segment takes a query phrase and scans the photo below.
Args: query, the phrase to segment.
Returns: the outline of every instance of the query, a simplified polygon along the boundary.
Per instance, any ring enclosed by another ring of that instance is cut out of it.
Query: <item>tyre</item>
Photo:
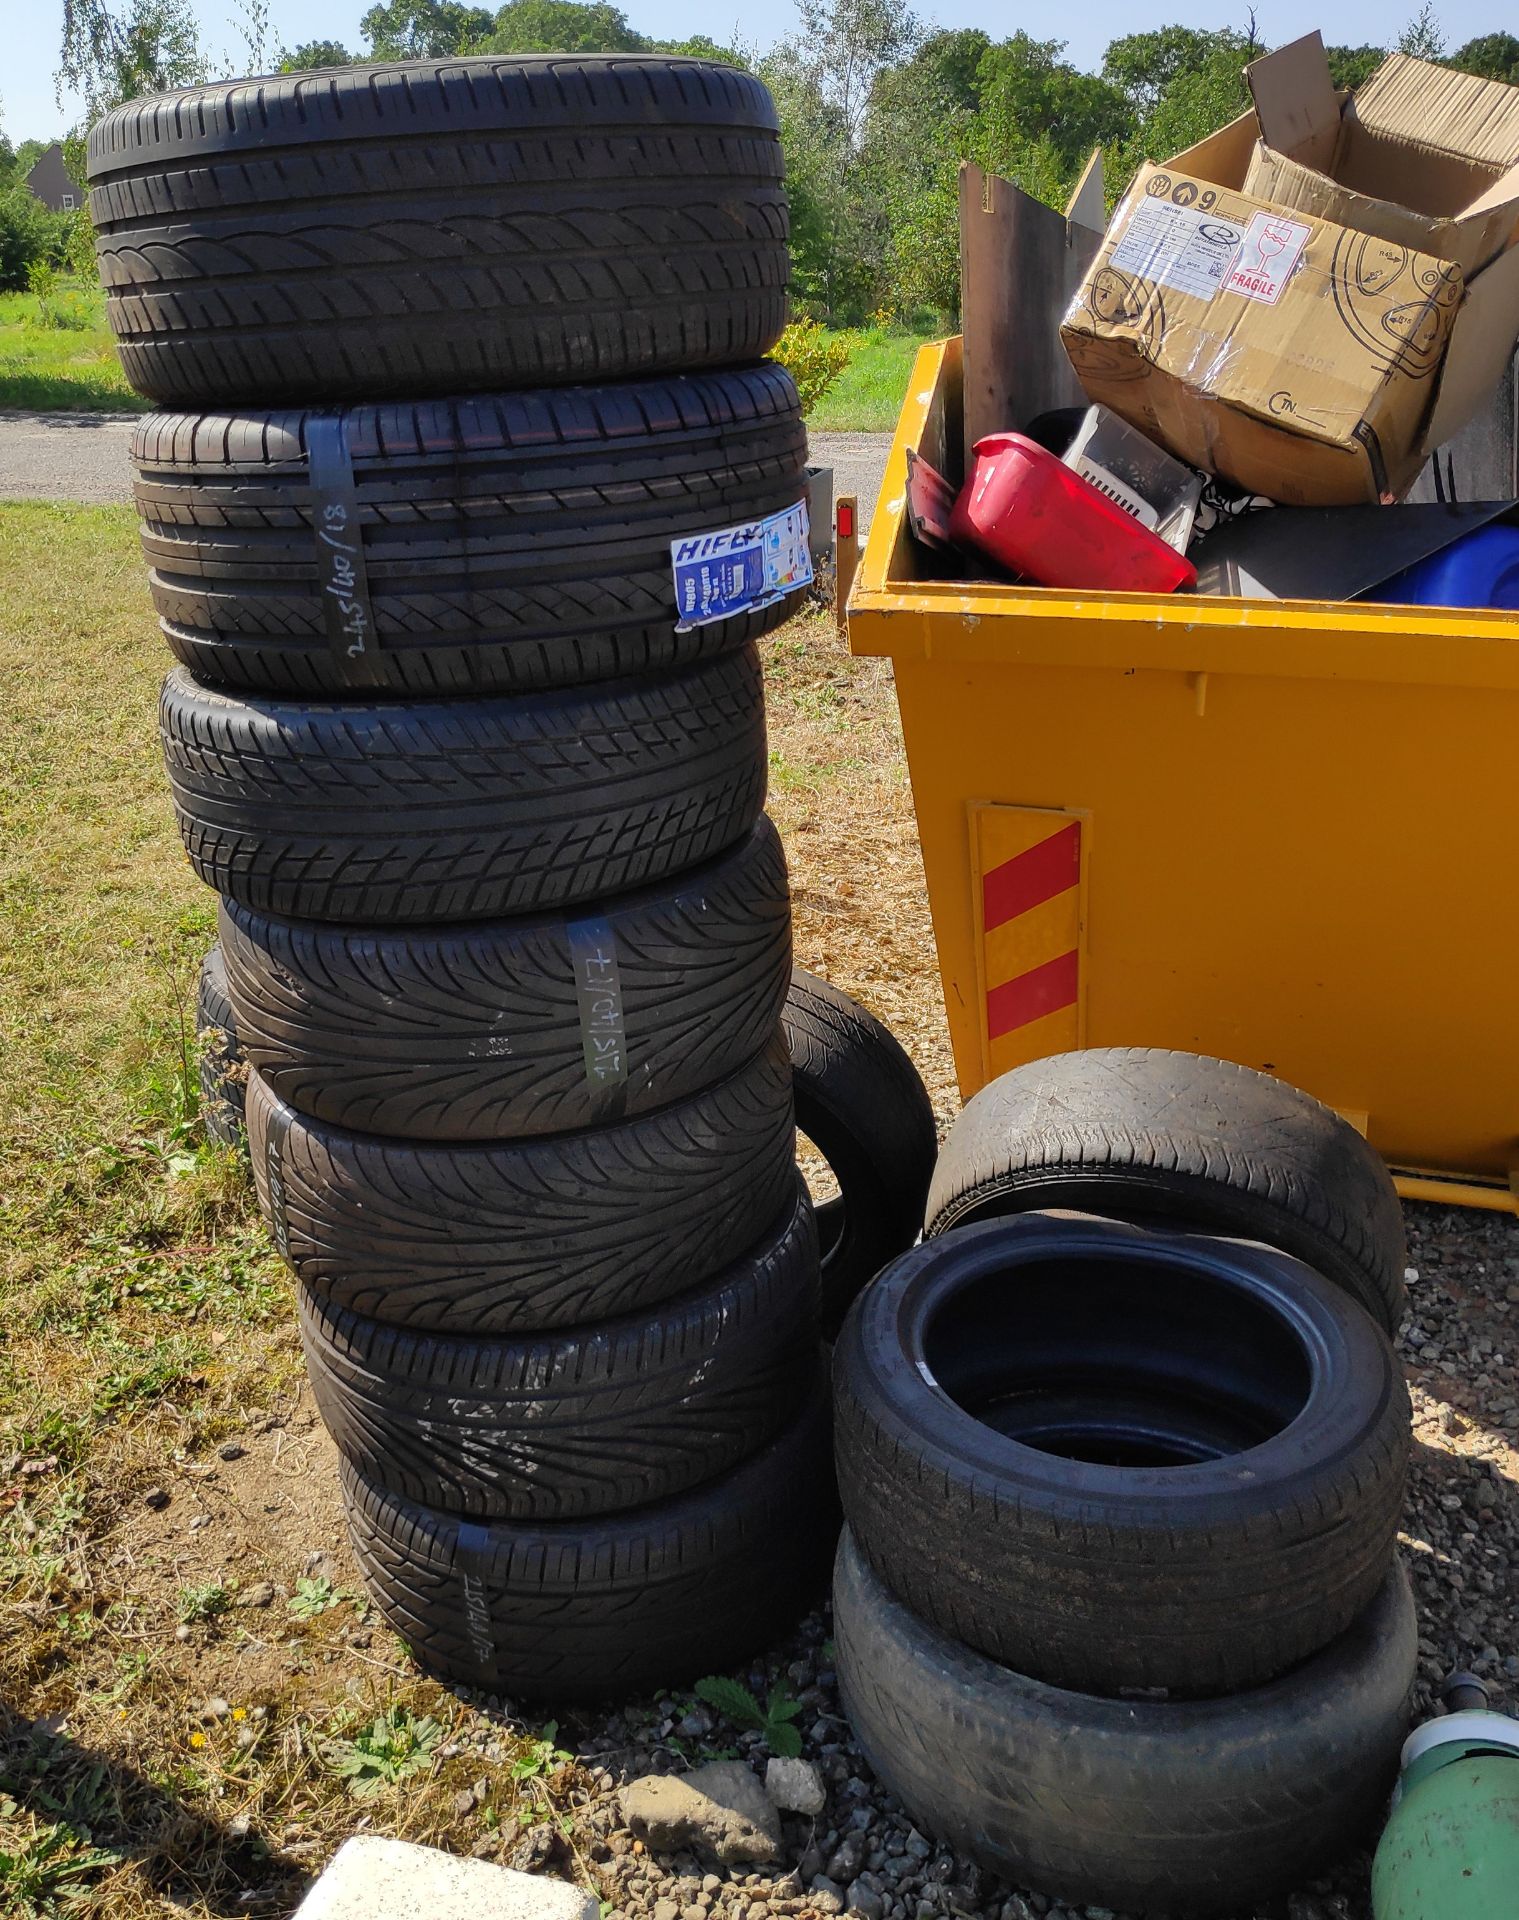
[[[921,1828],[1007,1880],[1069,1903],[1148,1913],[1260,1912],[1262,1902],[1313,1877],[1346,1852],[1382,1814],[1407,1725],[1417,1657],[1417,1626],[1407,1575],[1395,1564],[1368,1607],[1339,1639],[1292,1672],[1253,1691],[1200,1702],[1114,1701],[1064,1691],[1001,1667],[917,1618],[874,1575],[846,1529],[835,1574],[833,1622],[843,1705],[867,1760]]]
[[[243,1050],[276,1096],[308,1116],[362,1132],[405,1138],[493,1142],[596,1126],[673,1105],[720,1081],[765,1048],[777,1030],[790,976],[790,908],[784,854],[772,825],[762,818],[732,851],[655,887],[596,902],[593,919],[550,915],[416,928],[343,928],[282,919],[230,902],[222,905],[221,934]]]
[[[890,1588],[921,1617],[1006,1665],[1057,1685],[1112,1695],[1130,1687],[1208,1696],[1255,1685],[1302,1661],[1343,1631],[1374,1595],[1394,1548],[1411,1443],[1408,1395],[1390,1343],[1356,1302],[1301,1264],[1260,1246],[1150,1231],[1086,1217],[1038,1215],[976,1224],[902,1255],[856,1303],[835,1349],[836,1446],[841,1496],[861,1549]]]
[[[488,57],[349,68],[200,86],[129,103],[105,115],[88,136],[89,205],[108,317],[127,377],[140,393],[172,406],[269,405],[565,383],[741,363],[763,356],[785,325],[788,226],[776,109],[757,78],[714,63],[660,55]]]
[[[248,1082],[249,1145],[260,1203],[276,1244],[306,1289],[331,1310],[358,1313],[397,1327],[484,1339],[563,1329],[639,1312],[688,1291],[758,1241],[785,1204],[794,1182],[792,1105],[784,1045],[777,1036],[766,1051],[718,1084],[650,1115],[582,1132],[486,1145],[439,1145],[354,1133],[303,1118],[277,1099],[255,1071]]]
[[[401,1329],[322,1303],[303,1288],[299,1317],[313,1395],[338,1449],[368,1480],[419,1504],[473,1517],[560,1520],[646,1506],[721,1476],[761,1448],[795,1416],[815,1383],[818,1345],[817,1239],[805,1190],[794,1175],[789,1203],[758,1245],[693,1291],[633,1315],[547,1336],[486,1340]]]
[[[801,1611],[820,1601],[836,1536],[837,1509],[828,1457],[828,1402],[820,1382],[801,1416],[766,1447],[723,1478],[669,1500],[613,1516],[560,1523],[477,1522],[451,1517],[380,1490],[342,1462],[342,1485],[355,1552],[376,1608],[425,1670],[439,1678],[525,1699],[571,1702],[631,1696],[732,1666],[776,1642]]]
[[[353,483],[371,629],[360,653],[328,638],[331,597],[316,545],[322,496],[313,496],[311,416],[297,412],[152,416],[136,429],[136,499],[153,596],[169,646],[202,680],[257,691],[340,694],[359,685],[430,696],[538,690],[678,667],[755,640],[791,616],[802,594],[679,633],[670,542],[787,510],[804,498],[806,442],[796,390],[784,368],[772,365],[663,381],[355,407],[341,415]]]
[[[930,1190],[925,1233],[930,1238],[972,1221],[1033,1209],[1066,1208],[1260,1240],[1304,1261],[1353,1294],[1393,1334],[1404,1309],[1405,1238],[1398,1196],[1380,1159],[1348,1123],[1311,1097],[1275,1078],[1215,1058],[1155,1049],[1105,1047],[1040,1059],[995,1079],[968,1103],[943,1146]]]
[[[201,1123],[208,1140],[223,1146],[241,1146],[245,1140],[245,1110],[248,1075],[247,1061],[239,1045],[234,1014],[228,996],[222,951],[214,945],[202,961],[197,990],[197,1028]]]
[[[851,1301],[879,1270],[918,1239],[937,1149],[935,1121],[927,1092],[909,1057],[884,1025],[842,991],[800,968],[793,968],[783,1024],[791,1055],[798,1127],[826,1161],[838,1189],[816,1207],[823,1268],[824,1323],[830,1334],[836,1331]]]
[[[340,923],[445,921],[541,912],[656,882],[712,857],[745,836],[763,805],[766,768],[762,689],[756,652],[748,648],[677,674],[523,698],[407,704],[313,704],[264,696],[240,699],[200,686],[181,668],[168,676],[160,705],[160,731],[182,837],[197,875],[224,896],[272,914]]]

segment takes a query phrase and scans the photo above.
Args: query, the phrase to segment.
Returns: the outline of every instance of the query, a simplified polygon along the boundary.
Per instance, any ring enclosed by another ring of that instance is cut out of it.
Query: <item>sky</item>
[[[1038,37],[1066,37],[1068,58],[1082,68],[1096,68],[1107,43],[1118,36],[1173,22],[1208,28],[1244,22],[1243,5],[1225,12],[1228,0],[1171,0],[1088,0],[1079,8],[1024,7],[1001,0],[918,0],[918,11],[935,27],[978,26],[999,39],[1021,28]],[[0,0],[0,127],[13,141],[54,136],[78,119],[79,103],[66,97],[61,107],[53,94],[63,0]],[[786,34],[795,23],[788,0],[622,0],[623,10],[635,28],[653,37],[674,39],[704,33],[721,42],[733,35],[761,50]],[[1333,0],[1259,0],[1255,12],[1261,37],[1274,46],[1320,26],[1328,40],[1346,44],[1384,44],[1396,38],[1405,19],[1417,11],[1418,0]],[[333,38],[359,49],[358,22],[370,0],[270,0],[272,39],[292,44],[316,38]],[[1437,10],[1450,47],[1509,24],[1513,0],[1444,0]],[[235,25],[235,0],[194,0],[208,49],[226,56],[222,70],[231,71],[243,46]]]

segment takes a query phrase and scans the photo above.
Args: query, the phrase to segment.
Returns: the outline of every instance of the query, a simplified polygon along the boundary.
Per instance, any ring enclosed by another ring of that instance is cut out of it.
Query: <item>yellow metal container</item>
[[[962,1095],[1018,1063],[1073,1047],[1132,1043],[1225,1056],[1297,1083],[1352,1118],[1396,1171],[1405,1195],[1519,1210],[1519,888],[1519,623],[1504,614],[1323,603],[1079,593],[931,579],[905,523],[906,449],[915,448],[951,475],[961,471],[961,344],[952,338],[920,352],[848,609],[851,651],[892,658],[927,877],[944,995]]]

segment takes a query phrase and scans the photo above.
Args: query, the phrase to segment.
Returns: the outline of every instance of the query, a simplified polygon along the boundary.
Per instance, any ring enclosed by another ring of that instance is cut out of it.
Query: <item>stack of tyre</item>
[[[568,1698],[627,1690],[728,1664],[767,1641],[812,1592],[835,1526],[813,1212],[794,1165],[792,1083],[779,1025],[790,978],[789,894],[781,847],[762,810],[767,760],[757,639],[794,610],[794,595],[678,627],[670,545],[797,507],[806,445],[794,386],[764,355],[784,324],[787,221],[775,111],[757,80],[699,60],[480,59],[342,70],[195,89],[117,109],[90,136],[91,205],[111,319],[133,384],[163,405],[134,440],[143,544],[165,637],[180,661],[162,696],[162,745],[190,863],[218,894],[226,1012],[247,1062],[246,1126],[262,1208],[295,1274],[313,1391],[343,1456],[343,1490],[360,1564],[385,1616],[430,1669],[493,1690]]]
[[[834,1579],[838,1670],[847,1711],[867,1757],[920,1824],[1023,1887],[1127,1912],[1234,1912],[1302,1884],[1350,1848],[1378,1813],[1395,1772],[1415,1674],[1417,1633],[1409,1583],[1394,1554],[1410,1443],[1408,1395],[1389,1339],[1401,1315],[1404,1250],[1399,1202],[1382,1164],[1345,1120],[1279,1081],[1213,1059],[1144,1050],[1102,1049],[1035,1062],[994,1082],[969,1103],[940,1154],[923,1243],[894,1262],[854,1306],[835,1352],[837,1463],[847,1524]]]

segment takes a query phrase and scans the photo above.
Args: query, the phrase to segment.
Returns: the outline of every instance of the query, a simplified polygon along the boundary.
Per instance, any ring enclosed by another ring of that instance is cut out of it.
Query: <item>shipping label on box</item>
[[[1163,167],[1147,167],[1114,216],[1108,235],[1062,326],[1062,338],[1085,391],[1193,465],[1278,500],[1299,504],[1334,504],[1382,498],[1405,484],[1463,284],[1459,269],[1439,260]]]

